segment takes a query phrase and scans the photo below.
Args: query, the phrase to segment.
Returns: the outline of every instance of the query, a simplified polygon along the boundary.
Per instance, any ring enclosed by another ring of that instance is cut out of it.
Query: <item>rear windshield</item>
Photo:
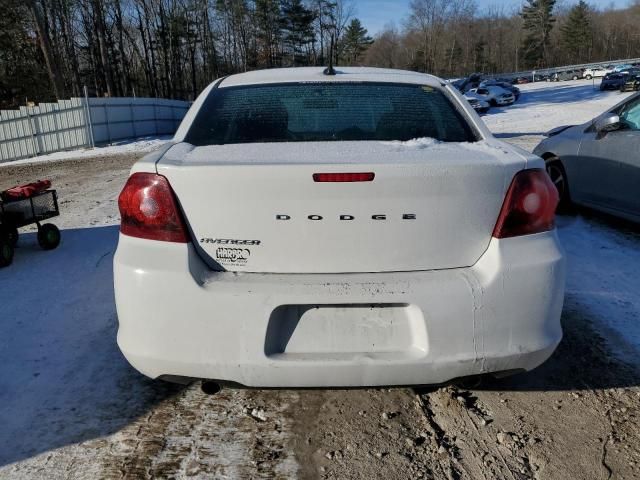
[[[478,140],[470,126],[442,92],[433,87],[416,85],[360,83],[305,83],[233,87],[213,89],[198,113],[186,137],[186,141],[197,146],[241,143],[282,142],[394,140],[405,141],[417,138],[430,137],[445,142],[470,142]]]

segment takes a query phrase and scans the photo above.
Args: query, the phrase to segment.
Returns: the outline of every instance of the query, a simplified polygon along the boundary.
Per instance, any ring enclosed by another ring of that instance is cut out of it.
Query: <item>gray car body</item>
[[[589,122],[576,126],[562,127],[552,130],[544,140],[535,148],[533,153],[545,159],[558,158],[563,165],[568,183],[570,199],[573,203],[585,206],[636,222],[640,222],[640,130],[624,129],[614,131],[603,135],[598,133],[595,128],[595,121],[610,112],[619,112],[627,105],[640,99],[640,94],[635,94]]]

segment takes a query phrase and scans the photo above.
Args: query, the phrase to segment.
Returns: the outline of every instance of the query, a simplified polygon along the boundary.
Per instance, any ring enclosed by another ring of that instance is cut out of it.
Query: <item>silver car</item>
[[[561,201],[561,208],[573,203],[585,206],[636,222],[640,222],[640,93],[628,98],[600,116],[582,125],[559,127],[548,132],[545,139],[534,149],[534,153],[542,157],[546,162],[547,171],[559,190]]]

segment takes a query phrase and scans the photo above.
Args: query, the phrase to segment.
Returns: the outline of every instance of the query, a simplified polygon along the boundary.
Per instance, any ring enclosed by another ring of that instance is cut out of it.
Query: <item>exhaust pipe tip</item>
[[[214,395],[218,393],[222,390],[222,386],[218,383],[213,381],[203,381],[201,385],[201,388],[202,392],[208,395]]]

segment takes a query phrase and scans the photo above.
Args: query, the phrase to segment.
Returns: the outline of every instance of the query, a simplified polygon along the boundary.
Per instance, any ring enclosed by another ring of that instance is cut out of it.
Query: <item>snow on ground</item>
[[[0,163],[0,167],[5,166],[14,166],[34,163],[73,159],[88,159],[103,156],[118,155],[132,153],[144,153],[151,152],[172,139],[171,135],[161,137],[146,137],[130,141],[117,142],[109,145],[93,148],[85,148],[69,151],[61,151],[49,154],[13,161]]]
[[[565,311],[572,310],[591,320],[595,328],[607,341],[612,352],[624,361],[640,366],[640,281],[638,274],[640,267],[640,229],[628,228],[619,222],[598,218],[572,217],[566,216],[559,219],[559,234],[567,255],[567,281],[565,301]]]
[[[599,115],[629,96],[634,92],[621,93],[617,91],[600,92],[598,83],[583,80],[561,82],[542,82],[520,85],[522,94],[518,102],[508,107],[492,108],[483,119],[492,132],[498,137],[531,151],[543,137],[544,133],[557,126],[582,124]]]

